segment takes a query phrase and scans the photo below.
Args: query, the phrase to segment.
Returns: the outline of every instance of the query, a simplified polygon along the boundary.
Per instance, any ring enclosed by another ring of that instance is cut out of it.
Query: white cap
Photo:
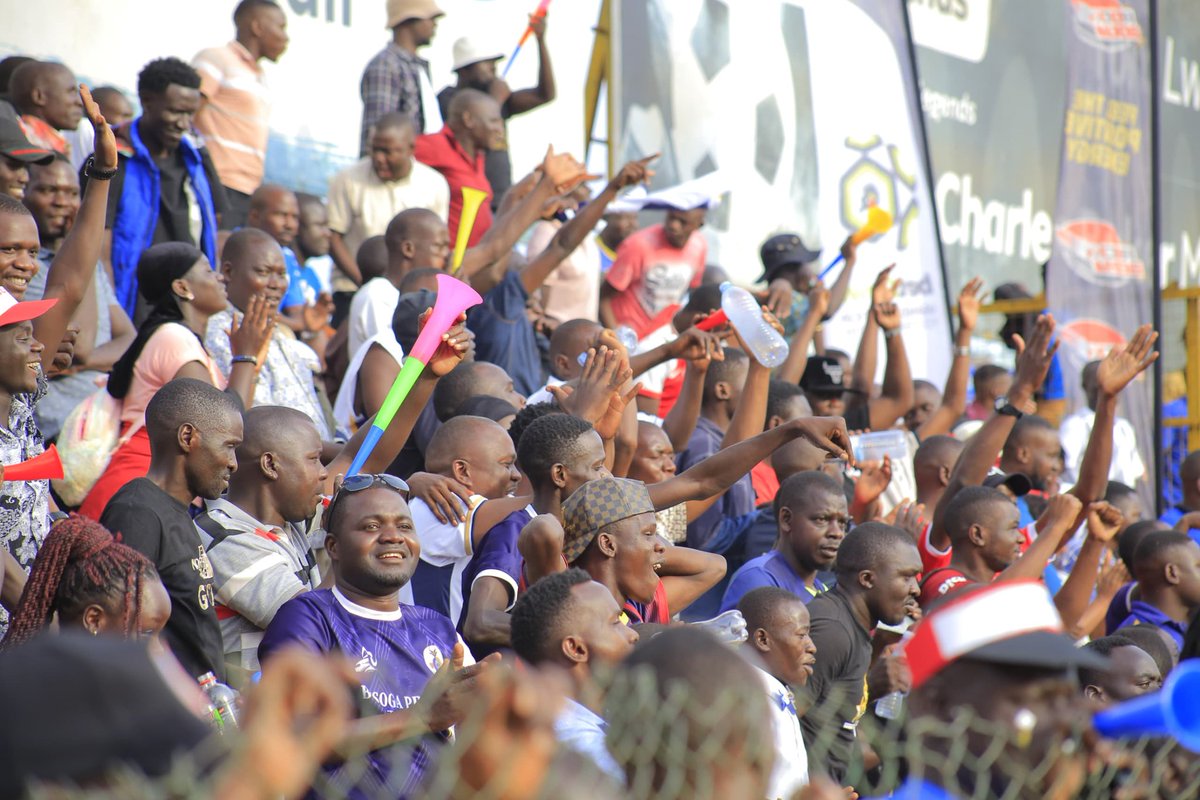
[[[642,210],[648,196],[646,188],[639,184],[617,198],[607,206],[606,213],[635,213]]]
[[[656,191],[648,195],[642,205],[643,209],[670,209],[684,211],[700,208],[710,208],[717,205],[721,196],[731,188],[727,179],[718,171],[684,182],[672,187]]]
[[[468,37],[462,37],[453,44],[453,64],[452,71],[456,71],[473,64],[485,61],[494,61],[504,58],[503,54],[484,47]]]

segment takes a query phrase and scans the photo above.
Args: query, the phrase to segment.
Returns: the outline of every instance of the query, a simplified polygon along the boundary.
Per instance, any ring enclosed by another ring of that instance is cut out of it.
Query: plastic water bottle
[[[722,286],[721,307],[755,359],[763,366],[769,368],[777,367],[785,361],[789,352],[789,345],[778,332],[764,319],[762,310],[758,302],[749,291],[727,283]]]
[[[891,720],[899,717],[905,697],[905,693],[897,691],[888,694],[878,699],[875,704],[875,713],[878,717]]]
[[[730,645],[738,645],[748,640],[747,624],[739,610],[731,609],[711,619],[696,622],[691,624],[704,628],[714,635],[723,643]]]
[[[213,715],[213,722],[218,731],[223,733],[227,730],[238,728],[237,711],[239,703],[239,693],[228,686],[216,680],[214,673],[208,672],[199,678],[200,687],[208,699]]]

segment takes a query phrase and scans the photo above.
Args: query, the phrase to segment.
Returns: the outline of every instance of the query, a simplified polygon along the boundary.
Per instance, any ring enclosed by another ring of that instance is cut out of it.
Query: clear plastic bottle
[[[747,641],[748,637],[747,624],[739,610],[731,609],[714,618],[693,623],[694,625],[702,627],[715,635],[721,642],[731,645],[736,645]]]
[[[878,699],[875,704],[875,714],[879,717],[885,719],[897,719],[900,715],[906,693],[896,691],[888,694]]]
[[[769,368],[777,367],[785,361],[789,352],[788,344],[775,328],[770,325],[763,317],[761,306],[751,293],[744,289],[727,283],[722,286],[721,307],[755,359],[763,366]]]
[[[240,702],[239,693],[230,687],[217,681],[213,672],[207,672],[199,678],[200,687],[207,697],[213,713],[213,722],[218,731],[223,733],[228,729],[238,729],[238,709]]]

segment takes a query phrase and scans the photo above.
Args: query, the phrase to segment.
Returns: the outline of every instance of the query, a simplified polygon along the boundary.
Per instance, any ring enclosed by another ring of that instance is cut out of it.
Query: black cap
[[[54,152],[35,145],[29,141],[19,123],[15,112],[9,104],[0,102],[0,153],[13,159],[27,163],[48,164],[54,160]]]
[[[809,357],[799,385],[807,392],[831,394],[841,392],[851,392],[862,393],[847,385],[843,366],[838,359],[828,356],[817,355]]]
[[[964,659],[997,664],[1034,667],[1057,670],[1072,668],[1087,668],[1105,670],[1109,665],[1108,659],[1092,651],[1077,647],[1072,639],[1065,634],[1048,631],[1032,631],[981,646],[963,655]]]
[[[999,470],[994,470],[983,480],[983,486],[993,488],[1006,487],[1016,497],[1020,497],[1029,493],[1033,488],[1031,480],[1022,473],[1005,473]]]
[[[798,235],[790,233],[782,233],[769,238],[760,248],[760,257],[765,271],[758,281],[769,281],[782,269],[790,265],[799,265],[816,261],[820,255],[820,250],[812,250],[806,247]]]
[[[416,291],[405,294],[400,297],[393,316],[393,331],[397,341],[406,354],[410,352],[419,334],[419,316],[436,303],[436,292],[426,289]]]

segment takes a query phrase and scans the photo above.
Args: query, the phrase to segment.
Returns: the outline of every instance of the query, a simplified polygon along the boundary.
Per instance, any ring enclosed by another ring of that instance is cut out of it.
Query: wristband
[[[110,170],[101,170],[96,166],[94,156],[90,156],[85,163],[83,172],[84,176],[90,179],[105,181],[110,180],[117,174],[118,169],[114,168]]]
[[[890,339],[900,335],[901,331],[899,327],[895,328],[896,329],[885,330],[883,334],[885,339]]]
[[[954,357],[970,357],[970,348],[966,346],[956,346],[954,349]]]
[[[248,363],[257,367],[258,363],[256,356],[248,355],[234,355],[231,360],[231,364]]]

